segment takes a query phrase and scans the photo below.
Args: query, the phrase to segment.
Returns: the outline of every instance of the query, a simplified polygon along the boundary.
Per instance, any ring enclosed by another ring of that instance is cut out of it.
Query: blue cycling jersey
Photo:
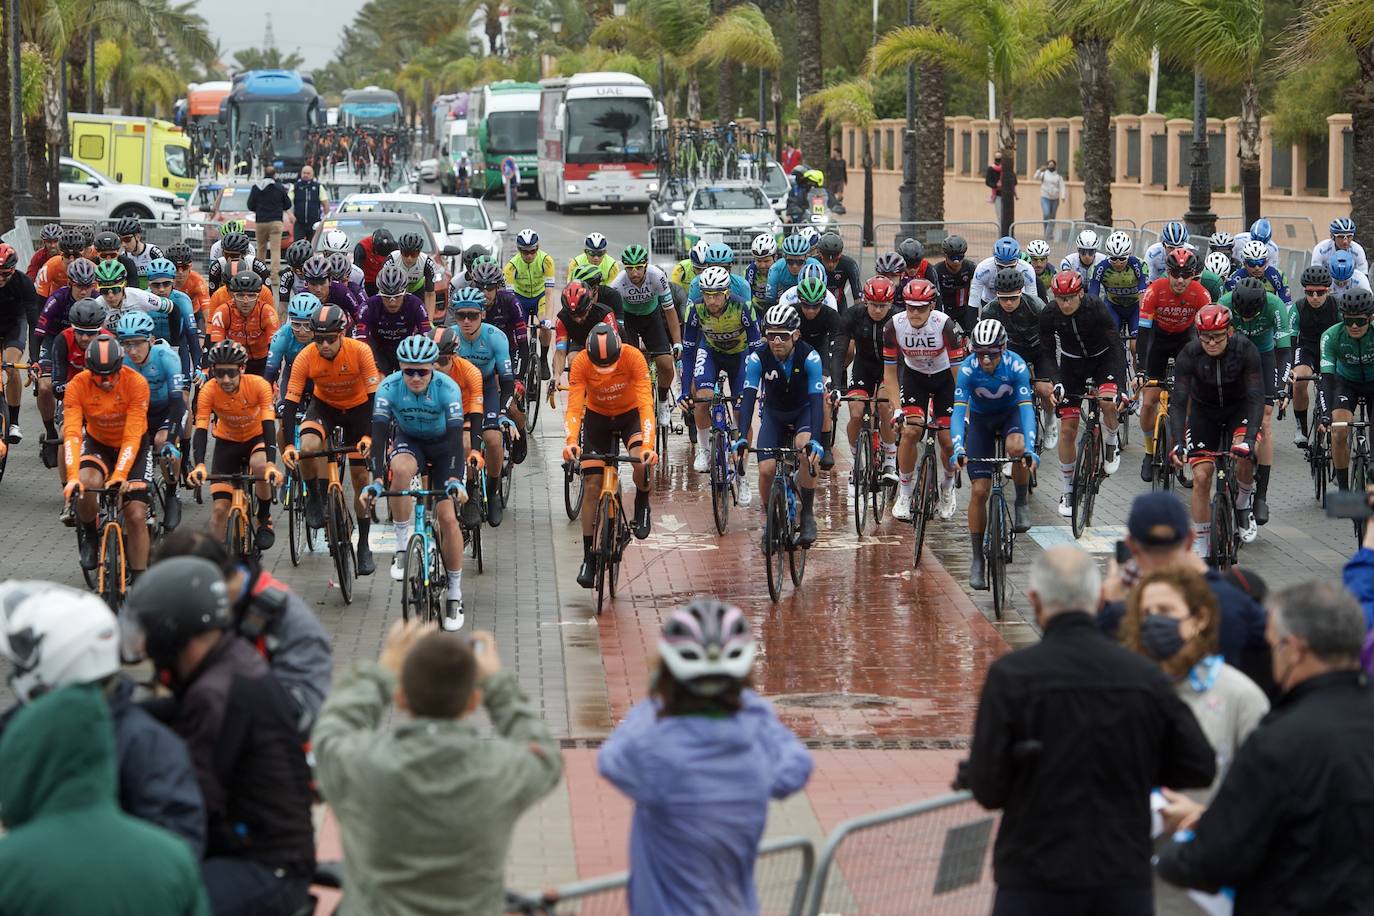
[[[1125,266],[1119,266],[1105,257],[1093,267],[1090,279],[1085,285],[1089,294],[1113,303],[1137,302],[1148,285],[1146,268],[1139,259],[1132,255],[1128,257]]]
[[[798,341],[786,360],[779,361],[768,347],[751,352],[746,359],[744,391],[740,411],[742,431],[751,428],[756,400],[761,393],[763,397],[763,409],[771,414],[788,415],[810,411],[810,429],[819,431],[822,427],[824,389],[823,366],[820,354],[803,341]]]
[[[746,304],[750,302],[753,294],[748,281],[732,272],[729,276],[730,282],[730,287],[729,291],[730,297]],[[688,293],[688,300],[693,303],[699,303],[703,301],[700,289],[700,274],[690,282]]]
[[[457,383],[445,373],[434,372],[424,393],[416,394],[407,386],[402,372],[398,371],[386,377],[379,385],[374,402],[373,421],[393,421],[402,434],[429,442],[444,438],[448,430],[455,427],[461,428],[464,422],[462,394]]]
[[[475,365],[482,373],[484,380],[496,376],[506,380],[512,378],[512,367],[510,349],[507,336],[494,325],[482,323],[474,340],[461,333],[457,336],[459,355]]]
[[[1291,305],[1292,301],[1284,274],[1276,267],[1270,265],[1265,267],[1264,271],[1260,278],[1264,283],[1267,290],[1275,295],[1287,306]],[[1232,274],[1225,282],[1225,289],[1229,291],[1234,290],[1237,280],[1250,275],[1245,267],[1241,267]]]
[[[176,352],[166,344],[155,343],[150,348],[148,357],[142,364],[136,363],[127,354],[124,362],[144,377],[148,384],[150,396],[150,406],[157,407],[167,404],[174,395],[179,399],[184,386],[184,377],[181,370],[181,363]]]
[[[1011,351],[1006,351],[992,373],[983,371],[976,354],[970,355],[960,365],[956,377],[955,400],[950,430],[953,446],[957,449],[963,448],[965,430],[970,415],[991,415],[1002,414],[1014,408],[1019,409],[1021,429],[1025,431],[1027,453],[1035,453],[1034,435],[1035,423],[1030,373],[1025,361]]]
[[[264,374],[265,379],[270,383],[277,384],[279,374],[281,378],[279,389],[284,392],[288,384],[291,365],[299,353],[311,342],[309,338],[303,342],[297,339],[289,323],[275,332],[270,343],[268,356]]]
[[[766,290],[766,298],[769,303],[776,302],[779,296],[786,290],[796,285],[801,272],[808,266],[814,264],[821,270],[822,276],[826,276],[824,265],[817,259],[813,257],[808,259],[798,270],[796,274],[792,273],[784,259],[780,259],[773,264],[768,274]]]

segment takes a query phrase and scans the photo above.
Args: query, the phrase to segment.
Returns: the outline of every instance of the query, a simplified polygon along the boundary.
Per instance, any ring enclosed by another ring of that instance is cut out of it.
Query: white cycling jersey
[[[1061,260],[1058,271],[1072,270],[1079,274],[1085,288],[1089,285],[1092,275],[1098,264],[1108,259],[1101,251],[1095,252],[1090,264],[1084,266],[1076,249]]]
[[[1331,257],[1337,250],[1332,239],[1328,238],[1318,243],[1312,250],[1311,264],[1318,264],[1329,267]],[[1349,250],[1355,260],[1355,266],[1357,271],[1368,274],[1369,268],[1365,251],[1360,243],[1352,241]]]
[[[994,301],[997,297],[995,289],[995,276],[1001,268],[991,255],[980,262],[975,270],[969,293],[969,302],[982,304]],[[1023,293],[1033,296],[1038,295],[1034,268],[1026,261],[1018,259],[1015,266],[1023,276]]]
[[[1247,230],[1235,235],[1233,241],[1232,257],[1235,262],[1239,264],[1243,263],[1242,252],[1244,247],[1251,239],[1251,235]],[[1268,251],[1268,259],[1265,266],[1277,266],[1278,247],[1272,240],[1266,243]]]
[[[953,319],[944,312],[932,310],[925,324],[918,328],[912,326],[907,313],[903,310],[896,313],[890,320],[890,327],[898,350],[906,366],[915,371],[928,375],[950,370],[952,350],[950,340],[949,326]]]
[[[1156,242],[1147,249],[1143,258],[1148,268],[1148,278],[1151,282],[1165,276],[1167,272],[1166,258],[1168,253],[1161,242]],[[1190,243],[1185,243],[1184,247],[1191,251],[1197,252],[1196,247]]]
[[[212,245],[210,252],[210,260],[216,260],[221,258],[222,254],[222,240],[216,240]],[[256,247],[254,242],[250,241],[247,252],[245,257],[250,260],[256,257]]]
[[[671,300],[672,294],[667,275],[655,265],[649,265],[646,269],[643,283],[638,285],[631,282],[627,270],[621,270],[610,284],[610,288],[620,294],[624,303],[628,306],[644,306],[656,301],[661,304]]]
[[[800,309],[801,307],[798,291],[796,285],[784,291],[779,297],[778,304],[785,304]],[[838,311],[837,301],[833,294],[827,290],[825,296],[824,305],[832,310]]]

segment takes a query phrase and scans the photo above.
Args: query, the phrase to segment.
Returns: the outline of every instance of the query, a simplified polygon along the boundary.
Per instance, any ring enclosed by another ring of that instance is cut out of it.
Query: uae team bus
[[[513,158],[519,170],[522,189],[530,193],[535,191],[537,174],[537,147],[541,89],[540,84],[505,80],[486,85],[471,93],[467,120],[469,135],[474,142],[475,167],[483,169],[486,194],[500,194],[503,187],[501,164],[508,157]]]
[[[601,203],[616,209],[628,205],[646,211],[650,194],[659,190],[652,141],[654,130],[666,129],[667,121],[649,86],[636,76],[621,72],[597,72],[543,80],[539,124],[539,191],[548,208],[559,211]]]
[[[279,178],[284,180],[295,179],[304,163],[307,134],[311,127],[324,122],[324,106],[311,77],[287,70],[252,70],[234,75],[232,88],[222,105],[220,119],[227,127],[229,140],[237,146],[247,143],[253,126],[273,129],[274,164]]]
[[[349,126],[385,128],[395,128],[401,125],[403,117],[401,101],[396,92],[374,86],[368,86],[363,89],[352,89],[344,92],[339,109],[338,119],[340,123]]]

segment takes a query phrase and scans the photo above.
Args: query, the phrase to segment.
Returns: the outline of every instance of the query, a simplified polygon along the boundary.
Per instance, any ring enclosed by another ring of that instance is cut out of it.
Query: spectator
[[[500,170],[505,188],[505,196],[508,210],[511,214],[518,212],[518,200],[520,188],[520,174],[518,165],[512,157],[508,156],[501,161]]]
[[[843,204],[845,187],[847,182],[847,166],[840,149],[834,149],[824,171],[827,189],[830,195],[830,208],[841,215],[846,212]]]
[[[1219,648],[1226,662],[1248,676],[1272,698],[1273,694],[1268,643],[1264,639],[1265,610],[1246,594],[1228,582],[1223,575],[1209,568],[1192,550],[1194,536],[1187,508],[1179,498],[1167,492],[1141,494],[1136,497],[1128,514],[1126,543],[1132,558],[1122,566],[1111,563],[1103,591],[1104,603],[1098,616],[1098,623],[1108,635],[1116,636],[1129,589],[1139,576],[1167,566],[1181,565],[1201,572],[1218,599],[1221,613]]]
[[[303,738],[310,734],[332,681],[332,651],[329,638],[314,611],[285,584],[254,564],[246,564],[228,555],[222,542],[210,536],[206,530],[179,529],[163,539],[153,552],[152,563],[175,556],[197,556],[214,563],[225,577],[237,634],[251,642],[268,662],[272,672],[293,701],[298,731]]]
[[[472,169],[472,165],[467,152],[463,152],[458,162],[456,171],[457,177],[457,193],[461,195],[467,195],[471,192],[470,179]]]
[[[309,773],[296,724],[294,704],[255,650],[231,631],[235,625],[225,582],[217,566],[197,556],[168,558],[150,566],[128,594],[126,605],[144,629],[147,652],[159,679],[174,691],[169,724],[187,743],[206,804],[209,830],[202,875],[215,913],[293,916],[306,901],[315,862]]]
[[[1233,888],[1236,914],[1367,913],[1374,891],[1374,767],[1374,695],[1358,664],[1364,626],[1356,599],[1335,583],[1315,581],[1283,590],[1270,598],[1267,636],[1273,648],[1274,678],[1281,692],[1271,712],[1240,749],[1207,809],[1178,795],[1165,812],[1167,827],[1188,831],[1160,851],[1157,868],[1161,878],[1179,885],[1209,891]]]
[[[436,171],[441,194],[453,194],[455,190],[455,169],[448,150],[440,150],[437,158]]]
[[[636,705],[598,753],[598,771],[635,802],[630,841],[629,911],[633,913],[759,913],[754,880],[755,860],[767,817],[769,798],[785,798],[804,787],[813,769],[810,754],[749,685],[755,644],[742,611],[713,599],[699,599],[673,612],[659,640],[660,665],[652,682],[652,696]]]
[[[1001,197],[1002,183],[1002,155],[999,151],[994,154],[994,162],[988,165],[985,175],[985,184],[990,190],[989,201],[993,204],[996,218],[1000,226],[1002,215],[1002,201]]]
[[[471,639],[439,632],[417,620],[393,624],[376,664],[362,664],[341,681],[325,704],[313,737],[320,785],[340,823],[347,873],[347,890],[340,913],[502,913],[504,869],[516,820],[557,784],[563,768],[558,744],[520,689],[514,674],[503,670],[491,633],[476,632]],[[483,703],[499,737],[485,738],[468,719]],[[379,729],[391,699],[412,720],[384,730]]]
[[[1343,572],[1343,580],[1346,587],[1358,601],[1363,613],[1366,631],[1374,632],[1374,524],[1366,523],[1361,546],[1346,563]]]
[[[108,707],[95,687],[70,685],[41,696],[20,711],[0,741],[0,814],[5,832],[0,842],[0,909],[8,916],[44,916],[81,913],[138,913],[196,916],[210,912],[192,852],[172,834],[120,811],[115,802],[115,739]]]
[[[120,672],[118,621],[103,601],[93,595],[48,582],[11,580],[0,586],[0,652],[16,669],[9,682],[20,703],[0,716],[0,735],[6,730],[22,708],[47,693],[72,684],[91,685],[104,697],[112,717],[115,744],[118,803],[126,813],[184,838],[198,861],[205,851],[206,821],[203,799],[185,746],[179,737],[133,702],[134,682]]]
[[[293,203],[294,225],[300,227],[299,236],[307,238],[313,233],[314,225],[322,219],[327,201],[327,194],[315,177],[313,168],[309,165],[304,165],[296,182],[292,193]]]
[[[781,165],[784,173],[791,175],[796,168],[802,161],[802,156],[800,150],[796,148],[792,140],[789,139],[785,141],[782,151]]]
[[[1065,185],[1063,177],[1057,170],[1057,162],[1052,158],[1033,173],[1033,178],[1040,180],[1040,199],[1046,237],[1052,237],[1050,222],[1056,219],[1059,206],[1065,195]]]
[[[264,177],[256,183],[250,191],[246,207],[254,214],[255,224],[256,252],[263,254],[262,260],[269,264],[271,289],[275,290],[279,284],[283,236],[286,214],[292,210],[292,200],[286,187],[275,179],[275,166],[267,165],[264,169]]]
[[[1157,666],[1107,638],[1094,625],[1090,611],[1098,601],[1102,578],[1091,557],[1074,546],[1059,546],[1046,551],[1031,564],[1028,597],[1044,638],[1040,643],[1002,657],[990,666],[978,710],[969,760],[961,768],[960,779],[986,809],[1004,809],[992,860],[997,889],[993,916],[1066,912],[1148,916],[1153,913],[1149,792],[1155,787],[1195,788],[1210,785],[1216,771],[1215,756],[1196,720]]]

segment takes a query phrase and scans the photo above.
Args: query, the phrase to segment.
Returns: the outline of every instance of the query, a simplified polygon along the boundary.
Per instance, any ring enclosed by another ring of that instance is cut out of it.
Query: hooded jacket
[[[0,819],[8,832],[0,841],[0,912],[9,916],[98,913],[108,916],[173,916],[210,913],[196,862],[186,844],[171,834],[121,812],[116,802],[115,741],[109,708],[97,687],[72,685],[41,697],[18,712],[0,742]]]

